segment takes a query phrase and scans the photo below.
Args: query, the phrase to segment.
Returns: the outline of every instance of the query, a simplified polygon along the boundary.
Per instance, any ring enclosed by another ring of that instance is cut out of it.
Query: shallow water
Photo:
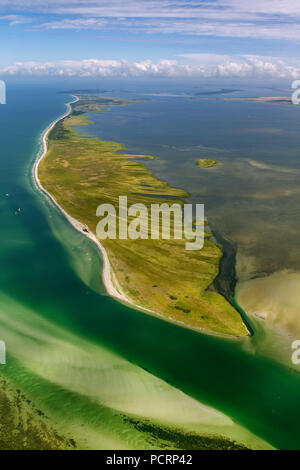
[[[0,108],[1,131],[0,150],[1,212],[3,217],[0,250],[1,267],[0,324],[0,337],[7,342],[8,360],[6,366],[0,366],[3,373],[17,381],[50,411],[64,431],[73,432],[80,438],[79,428],[83,423],[92,446],[146,446],[142,435],[127,426],[111,409],[127,414],[137,410],[140,415],[175,424],[181,421],[188,429],[209,429],[209,417],[202,428],[203,412],[198,410],[196,424],[191,417],[199,401],[225,414],[239,424],[276,447],[285,448],[300,448],[298,425],[300,414],[298,403],[300,381],[299,370],[291,368],[289,337],[272,330],[259,320],[250,317],[249,321],[255,333],[252,338],[228,339],[199,334],[146,315],[118,303],[105,295],[100,282],[101,259],[94,245],[71,227],[45,197],[37,191],[32,182],[31,166],[38,150],[40,132],[64,110],[68,96],[56,94],[62,85],[33,87],[15,85],[8,97],[8,104]],[[96,117],[98,134],[108,140],[117,140],[138,151],[160,155],[159,148],[164,161],[155,163],[155,172],[174,185],[177,170],[186,168],[180,179],[177,175],[178,185],[190,190],[189,181],[197,179],[198,194],[217,193],[208,214],[215,225],[221,217],[213,208],[222,197],[216,182],[225,180],[217,174],[226,170],[226,164],[236,160],[221,152],[222,163],[215,173],[196,173],[193,164],[196,144],[198,149],[196,157],[204,155],[201,145],[208,146],[204,130],[192,138],[191,119],[183,134],[177,136],[177,145],[186,146],[192,140],[192,150],[172,151],[174,133],[178,125],[169,116],[175,116],[174,108],[185,110],[181,100],[187,100],[187,106],[203,108],[203,104],[183,98],[176,104],[171,100],[168,123],[164,132],[153,125],[155,112],[166,109],[166,104],[154,104],[152,98],[147,102],[117,109]],[[233,426],[222,414],[218,430],[253,442],[253,437],[245,437],[245,431]],[[115,122],[129,122],[140,123],[130,135],[124,125],[116,126]],[[174,164],[169,166],[173,171],[167,172],[167,155],[174,156]],[[172,386],[187,394],[180,397]],[[187,176],[189,167],[193,170],[190,180]],[[163,143],[156,139],[163,133]],[[135,392],[134,404],[129,398]],[[152,114],[147,106],[154,107]],[[168,147],[163,154],[163,145]]]
[[[223,101],[218,93],[206,99],[194,100],[189,96],[156,96],[146,102],[120,109],[114,109],[109,113],[92,117],[96,124],[87,131],[106,139],[122,141],[131,152],[152,154],[160,158],[145,163],[159,177],[178,187],[182,187],[190,193],[192,202],[204,203],[206,215],[212,228],[237,249],[237,277],[243,284],[243,298],[238,299],[247,310],[247,299],[251,299],[251,311],[260,311],[260,304],[255,305],[250,289],[246,290],[245,281],[258,277],[270,275],[276,272],[300,275],[300,244],[298,240],[300,229],[299,205],[300,201],[300,108],[292,105],[238,101]],[[289,95],[289,90],[268,90],[250,88],[234,92],[231,96]],[[289,318],[279,324],[293,334],[297,334],[299,317],[294,310]],[[195,163],[199,157],[216,159],[220,165],[209,169],[196,168]],[[289,306],[285,305],[286,317],[289,313]],[[273,300],[275,309],[281,309]],[[272,288],[276,290],[276,281]],[[273,278],[269,277],[269,284]]]

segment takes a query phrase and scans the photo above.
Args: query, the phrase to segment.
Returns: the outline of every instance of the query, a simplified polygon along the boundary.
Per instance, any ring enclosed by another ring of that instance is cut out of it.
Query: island
[[[215,166],[219,163],[215,160],[206,158],[201,158],[197,160],[196,165],[197,166],[203,168],[210,168]]]
[[[76,96],[76,100],[70,104],[68,113],[52,125],[44,135],[45,151],[35,166],[35,175],[40,188],[48,194],[74,226],[97,244],[102,253],[104,262],[103,273],[103,281],[108,293],[117,299],[147,313],[195,330],[224,335],[239,336],[248,335],[249,332],[239,313],[224,296],[210,288],[219,271],[219,264],[222,257],[222,249],[206,235],[203,248],[195,252],[184,249],[185,240],[172,239],[168,240],[139,239],[135,240],[111,239],[99,240],[96,236],[96,227],[99,220],[96,216],[97,207],[105,202],[117,206],[119,195],[127,196],[129,204],[142,203],[148,207],[156,202],[163,203],[176,202],[183,205],[183,199],[189,196],[184,190],[172,187],[155,177],[143,163],[154,156],[129,154],[121,143],[101,140],[79,132],[78,128],[92,124],[85,113],[105,112],[113,106],[134,105],[134,102],[118,99],[84,94]]]

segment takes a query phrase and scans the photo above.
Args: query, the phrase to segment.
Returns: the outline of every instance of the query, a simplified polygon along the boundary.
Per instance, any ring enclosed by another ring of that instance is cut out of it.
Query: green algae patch
[[[207,159],[201,158],[202,159],[198,159],[196,163],[196,166],[203,168],[210,168],[215,166],[219,163],[215,160],[211,159]]]
[[[174,321],[189,327],[221,334],[239,336],[249,334],[240,315],[226,299],[216,292],[207,291],[219,272],[219,264],[223,251],[206,236],[203,248],[197,251],[189,251],[185,249],[186,240],[178,240],[171,236],[170,240],[139,239],[135,240],[106,239],[101,241],[107,253],[111,265],[112,277],[115,287],[123,293],[131,303],[155,313],[170,321]],[[97,206],[107,203],[117,207],[120,195],[127,196],[128,206],[138,203],[144,204],[150,213],[151,204],[164,203],[177,203],[183,206],[183,199],[189,196],[183,189],[174,188],[153,176],[152,172],[142,164],[144,160],[154,156],[128,154],[122,144],[102,140],[79,133],[73,127],[86,126],[88,122],[82,110],[81,97],[73,106],[71,114],[59,122],[48,136],[48,152],[39,165],[38,171],[40,182],[66,212],[86,226],[89,231],[96,234],[96,227],[99,219],[96,215]],[[89,106],[93,105],[93,100],[89,98]],[[87,99],[84,95],[85,106]]]
[[[223,448],[236,442],[251,448],[267,448],[266,444],[223,414],[193,399],[175,387],[148,372],[145,368],[139,367],[101,345],[61,327],[44,318],[37,312],[20,304],[6,295],[0,294],[1,308],[0,313],[1,333],[14,348],[7,356],[7,364],[0,367],[0,449],[130,449],[153,449],[196,448]]]

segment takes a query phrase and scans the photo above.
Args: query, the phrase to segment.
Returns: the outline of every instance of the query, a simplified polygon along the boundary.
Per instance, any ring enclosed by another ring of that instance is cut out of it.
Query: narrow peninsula
[[[96,209],[100,204],[107,203],[117,206],[119,195],[127,196],[129,204],[142,203],[148,207],[154,203],[160,203],[176,202],[183,205],[183,199],[189,196],[184,190],[171,187],[165,182],[158,180],[142,162],[153,156],[129,154],[121,143],[105,141],[80,133],[78,127],[91,125],[86,114],[106,111],[114,106],[123,106],[135,103],[116,98],[105,98],[95,95],[82,94],[76,97],[77,101],[70,104],[69,113],[55,123],[43,137],[47,150],[36,166],[36,176],[39,183],[63,211],[77,223],[77,227],[97,242],[104,256],[105,266],[104,282],[109,293],[144,311],[160,316],[165,319],[194,329],[226,335],[238,336],[247,335],[248,331],[240,315],[224,297],[216,292],[208,289],[218,274],[222,250],[206,235],[203,249],[196,251],[188,251],[184,249],[185,241],[176,239],[164,240],[143,239],[131,240],[96,240],[96,227],[99,220],[96,216]]]

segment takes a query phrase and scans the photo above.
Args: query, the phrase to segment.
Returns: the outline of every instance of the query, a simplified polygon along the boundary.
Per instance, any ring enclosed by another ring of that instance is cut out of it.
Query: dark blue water
[[[200,99],[178,92],[172,96],[147,95],[147,101],[125,107],[112,109],[107,113],[91,116],[95,124],[86,131],[103,139],[121,142],[133,153],[143,153],[160,157],[145,163],[157,176],[174,186],[183,188],[191,194],[191,201],[205,203],[206,214],[213,228],[238,246],[241,265],[248,265],[248,272],[243,272],[244,277],[286,269],[298,270],[300,263],[300,246],[297,241],[300,228],[300,219],[297,215],[300,202],[300,108],[292,105],[238,101],[224,101],[223,98],[242,96],[289,96],[289,90],[271,90],[250,88],[224,95],[216,94]],[[209,170],[196,169],[195,163],[198,158],[212,158],[220,162],[218,166]],[[123,97],[145,97],[144,94],[123,93]],[[284,245],[282,241],[282,230],[278,230],[278,223],[284,228]],[[186,92],[198,93],[195,89]]]

